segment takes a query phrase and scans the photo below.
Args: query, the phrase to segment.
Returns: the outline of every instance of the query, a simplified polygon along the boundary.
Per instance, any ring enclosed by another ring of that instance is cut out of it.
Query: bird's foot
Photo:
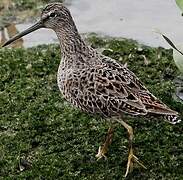
[[[128,173],[133,171],[133,167],[134,163],[135,162],[145,169],[147,169],[139,160],[133,153],[133,149],[131,148],[129,152],[127,166],[126,170],[125,177],[127,177]]]
[[[105,154],[107,153],[107,148],[104,146],[99,146],[98,153],[96,155],[97,161],[102,158],[104,157],[105,161],[107,158]]]
[[[102,158],[103,157],[104,157],[106,161],[107,158],[105,154],[108,152],[109,147],[112,142],[113,132],[114,134],[114,128],[112,127],[111,126],[108,130],[107,135],[105,139],[105,141],[103,145],[99,147],[97,155],[96,154],[97,160],[98,160]]]

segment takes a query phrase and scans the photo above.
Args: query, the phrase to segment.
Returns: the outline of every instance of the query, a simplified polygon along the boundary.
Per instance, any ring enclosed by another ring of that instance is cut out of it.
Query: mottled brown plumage
[[[5,45],[6,45],[23,36],[39,28],[50,28],[55,31],[59,39],[62,53],[62,58],[58,69],[57,80],[59,88],[65,99],[75,106],[82,110],[91,114],[98,114],[105,118],[116,118],[116,121],[122,124],[129,132],[129,139],[130,147],[127,168],[125,176],[127,176],[128,172],[132,169],[133,161],[135,161],[144,167],[133,154],[132,144],[133,134],[132,128],[121,119],[122,114],[146,116],[156,116],[154,117],[162,116],[168,121],[173,124],[180,122],[177,112],[170,109],[149,92],[136,76],[136,75],[125,66],[119,63],[114,60],[99,53],[94,49],[86,45],[80,36],[68,9],[60,3],[54,3],[46,6],[42,13],[40,21],[32,27],[9,40]],[[111,128],[104,144],[99,150],[97,156],[99,159],[104,156],[111,141],[113,129]]]

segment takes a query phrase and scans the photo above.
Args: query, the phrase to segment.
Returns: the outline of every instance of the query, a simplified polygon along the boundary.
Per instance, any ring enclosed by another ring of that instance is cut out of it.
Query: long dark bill
[[[38,21],[38,22],[29,28],[22,32],[16,35],[7,41],[1,46],[4,47],[8,45],[18,39],[36,30],[44,27],[43,23],[41,22],[43,21]]]

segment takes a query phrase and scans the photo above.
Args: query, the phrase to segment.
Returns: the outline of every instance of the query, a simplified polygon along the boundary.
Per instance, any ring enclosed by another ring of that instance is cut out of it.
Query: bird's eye
[[[57,16],[55,12],[51,12],[53,13],[50,13],[49,17],[56,17]]]

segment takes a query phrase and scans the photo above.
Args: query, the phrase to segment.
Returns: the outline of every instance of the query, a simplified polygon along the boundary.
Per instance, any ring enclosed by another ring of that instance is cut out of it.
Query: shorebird
[[[26,30],[15,36],[6,42],[3,46],[6,46],[16,40],[40,28],[49,28],[55,31],[60,42],[60,46],[62,53],[61,61],[58,69],[57,80],[58,86],[65,99],[73,105],[81,110],[90,114],[97,114],[104,118],[120,123],[127,129],[129,136],[129,151],[125,177],[132,171],[134,162],[138,163],[141,167],[146,168],[138,159],[134,154],[132,145],[133,135],[133,130],[131,126],[127,124],[122,117],[123,113],[134,116],[155,117],[157,118],[162,117],[170,123],[175,124],[181,121],[177,112],[171,109],[159,100],[152,94],[148,90],[140,81],[134,73],[130,71],[127,67],[112,59],[99,53],[94,49],[86,45],[79,34],[69,10],[65,6],[60,3],[53,3],[48,5],[42,10],[41,18],[38,22]],[[110,127],[105,141],[103,145],[99,147],[98,155],[96,155],[98,159],[105,157],[109,146],[112,140],[113,127]]]

